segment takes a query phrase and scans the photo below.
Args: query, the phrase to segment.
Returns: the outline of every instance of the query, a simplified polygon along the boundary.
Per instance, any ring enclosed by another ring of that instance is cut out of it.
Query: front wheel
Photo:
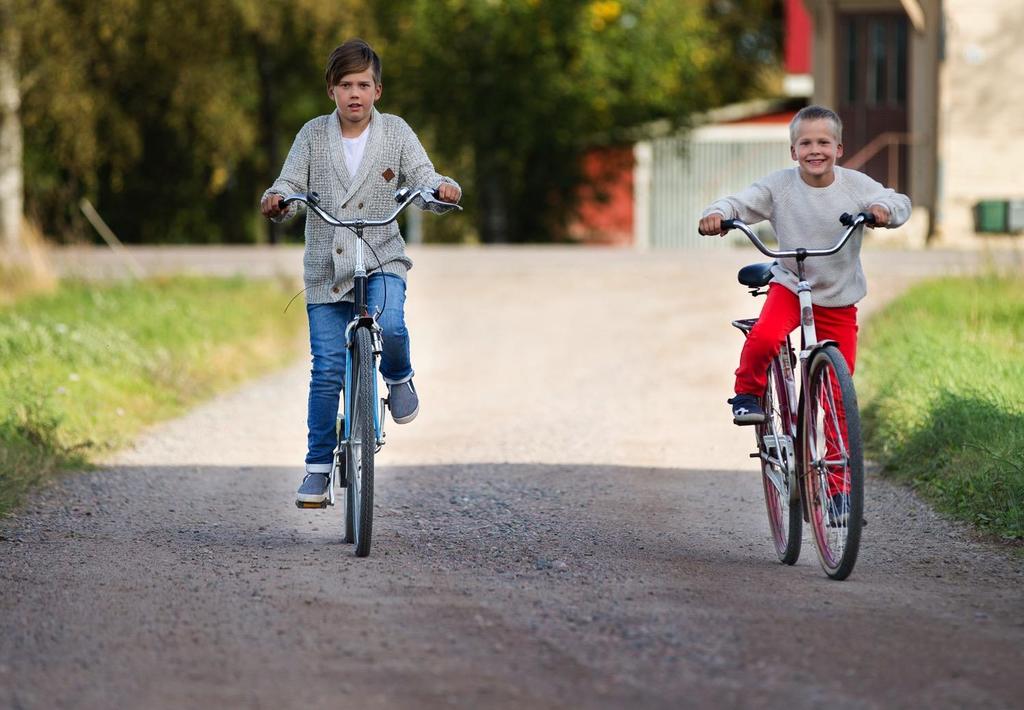
[[[827,575],[836,580],[846,579],[853,570],[858,555],[863,516],[864,477],[860,419],[854,384],[845,359],[836,346],[827,345],[813,355],[809,368],[802,431],[803,494],[820,562]]]
[[[375,391],[373,356],[369,330],[363,327],[355,328],[352,358],[350,429],[349,438],[346,448],[348,486],[346,490],[346,537],[355,543],[355,554],[363,558],[369,554],[372,534],[373,508],[374,460],[376,446],[376,429],[374,421]]]
[[[787,385],[779,359],[775,358],[769,368],[766,388],[763,398],[765,421],[755,427],[757,439],[757,448],[761,461],[763,485],[770,529],[776,553],[781,563],[792,565],[799,559],[802,534],[802,518],[800,506],[795,504],[794,488],[796,484],[795,470],[796,464],[794,446],[794,420]],[[788,358],[788,348],[782,356]]]

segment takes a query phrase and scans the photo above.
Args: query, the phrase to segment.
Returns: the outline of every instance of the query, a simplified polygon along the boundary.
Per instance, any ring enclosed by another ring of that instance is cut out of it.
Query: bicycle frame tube
[[[351,433],[352,418],[351,414],[352,372],[352,354],[351,342],[347,343],[345,359],[346,365],[344,383],[344,388],[342,393],[344,416],[344,424],[343,441],[347,443],[350,439]]]
[[[814,321],[811,293],[811,287],[808,281],[804,278],[803,261],[799,260],[798,267],[800,280],[798,284],[798,296],[800,311],[800,317],[803,339],[803,352],[811,351],[817,343],[817,339]]]
[[[355,230],[356,236],[356,247],[354,277],[354,289],[355,313],[357,317],[364,317],[368,315],[367,298],[367,274],[364,263],[362,233],[362,227]]]

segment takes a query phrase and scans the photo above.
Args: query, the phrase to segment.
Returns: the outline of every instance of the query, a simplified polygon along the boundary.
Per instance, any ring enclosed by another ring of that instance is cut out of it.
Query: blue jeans
[[[306,459],[306,472],[329,473],[333,459],[333,453],[336,443],[335,424],[339,406],[340,392],[344,383],[346,362],[345,331],[354,314],[354,305],[351,301],[338,303],[307,304],[312,364],[308,403],[308,449]],[[377,319],[382,331],[383,347],[379,369],[386,383],[396,384],[410,380],[414,374],[410,359],[409,337],[404,318],[406,287],[405,281],[396,275],[377,272],[368,277],[367,298],[369,311],[375,314],[384,301],[385,281],[386,285],[386,306]]]

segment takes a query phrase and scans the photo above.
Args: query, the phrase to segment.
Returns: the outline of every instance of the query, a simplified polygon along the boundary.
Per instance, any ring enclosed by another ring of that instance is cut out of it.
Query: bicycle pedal
[[[756,458],[761,458],[761,456],[760,452],[755,452],[748,454],[748,457],[758,459]]]
[[[325,509],[329,504],[327,500],[318,503],[310,502],[296,501],[296,507],[300,509]]]

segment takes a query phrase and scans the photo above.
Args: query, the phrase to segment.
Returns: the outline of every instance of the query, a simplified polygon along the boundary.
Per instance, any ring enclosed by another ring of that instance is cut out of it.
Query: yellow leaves
[[[592,3],[589,9],[591,18],[591,27],[596,31],[601,31],[610,24],[619,18],[622,12],[622,7],[620,3],[615,0],[599,0]]]
[[[216,195],[222,192],[228,181],[230,174],[227,168],[222,165],[218,165],[213,168],[208,182],[207,191],[211,196]]]
[[[700,71],[708,67],[711,63],[714,57],[712,51],[706,46],[698,46],[692,51],[690,56],[692,64],[696,70]]]

